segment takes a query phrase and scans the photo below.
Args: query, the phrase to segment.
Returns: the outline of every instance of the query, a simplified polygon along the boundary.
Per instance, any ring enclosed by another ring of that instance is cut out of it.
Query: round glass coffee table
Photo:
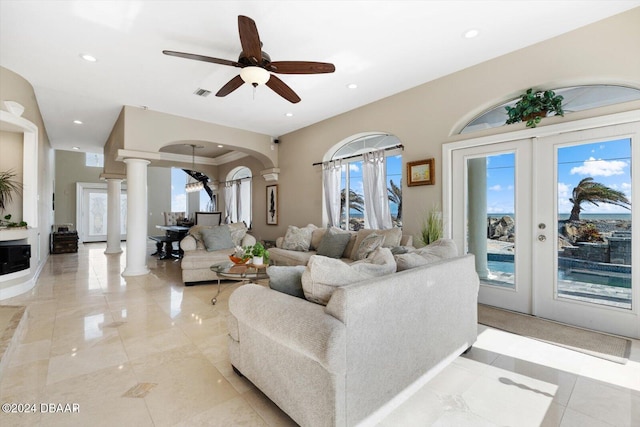
[[[260,265],[246,264],[234,264],[229,262],[212,265],[210,269],[217,274],[218,287],[216,295],[210,300],[214,306],[221,291],[221,280],[231,280],[240,281],[244,283],[248,283],[256,280],[267,279],[268,277],[266,272],[267,264]]]

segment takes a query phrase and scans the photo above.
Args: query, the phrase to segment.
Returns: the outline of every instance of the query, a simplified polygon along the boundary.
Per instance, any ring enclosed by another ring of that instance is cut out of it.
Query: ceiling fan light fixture
[[[250,84],[254,86],[254,87],[259,85],[264,84],[270,79],[270,73],[263,68],[255,66],[247,66],[241,70],[240,75],[243,81]]]

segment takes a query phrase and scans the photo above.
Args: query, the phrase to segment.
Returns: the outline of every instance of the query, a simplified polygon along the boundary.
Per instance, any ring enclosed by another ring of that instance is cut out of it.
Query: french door
[[[638,315],[640,279],[640,231],[634,224],[633,205],[640,206],[640,123],[632,123],[525,138],[489,143],[462,145],[450,151],[450,219],[452,236],[463,252],[476,254],[476,268],[481,279],[479,302],[591,329],[633,337],[640,337],[640,321]]]

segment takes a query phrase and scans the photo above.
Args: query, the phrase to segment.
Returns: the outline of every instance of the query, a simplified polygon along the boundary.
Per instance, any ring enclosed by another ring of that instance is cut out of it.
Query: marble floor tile
[[[228,357],[226,320],[230,294],[242,284],[225,281],[216,306],[210,305],[218,285],[210,284],[186,287],[182,284],[179,261],[162,262],[148,256],[149,276],[122,277],[127,252],[104,255],[105,243],[80,244],[79,253],[50,256],[33,290],[2,303],[28,306],[25,329],[0,380],[0,399],[4,402],[26,402],[80,405],[80,413],[0,414],[0,426],[128,425],[134,426],[296,426],[290,418],[249,381],[233,373]],[[547,427],[640,426],[640,340],[633,340],[628,364],[622,365],[480,325],[477,342],[468,353],[458,358],[382,420],[379,426],[542,426]]]

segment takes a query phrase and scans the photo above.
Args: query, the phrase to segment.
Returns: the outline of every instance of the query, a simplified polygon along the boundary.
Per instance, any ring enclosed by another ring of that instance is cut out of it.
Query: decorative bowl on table
[[[233,255],[229,255],[229,259],[235,264],[238,265],[246,264],[251,258],[243,258],[237,257]]]

